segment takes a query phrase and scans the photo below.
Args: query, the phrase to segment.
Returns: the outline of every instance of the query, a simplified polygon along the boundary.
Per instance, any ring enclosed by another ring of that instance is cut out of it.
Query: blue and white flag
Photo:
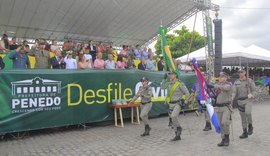
[[[222,132],[221,131],[220,125],[218,121],[217,114],[215,112],[213,107],[211,103],[211,100],[207,100],[205,106],[206,104],[208,115],[209,113],[210,118],[212,123],[215,128],[215,131],[218,133]]]
[[[197,82],[200,90],[199,95],[198,97],[201,103],[206,105],[208,114],[209,114],[210,118],[212,123],[215,128],[216,132],[219,133],[221,132],[220,124],[219,124],[217,116],[211,103],[211,96],[209,94],[207,86],[207,83],[201,72],[197,63],[197,61],[194,57],[192,60],[192,65],[195,70],[197,77]]]

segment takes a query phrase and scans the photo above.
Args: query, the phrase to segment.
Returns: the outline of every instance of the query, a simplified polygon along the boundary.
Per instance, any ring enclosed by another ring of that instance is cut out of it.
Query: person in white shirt
[[[67,55],[64,59],[64,61],[66,64],[66,69],[77,69],[77,63],[76,59],[72,58],[72,51],[67,51],[67,53],[66,51]]]
[[[108,60],[105,61],[105,69],[115,69],[115,63],[113,59],[113,55],[112,54],[108,54]]]
[[[88,63],[88,69],[92,69],[93,67],[93,60],[92,62],[93,58],[92,60],[92,56],[93,55],[89,54],[89,50],[85,48],[83,48],[81,52],[82,53],[84,54],[84,58]]]

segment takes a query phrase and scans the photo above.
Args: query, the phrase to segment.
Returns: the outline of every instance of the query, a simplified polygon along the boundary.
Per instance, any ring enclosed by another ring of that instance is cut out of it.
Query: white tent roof
[[[230,45],[232,46],[227,46],[223,49],[222,60],[222,64],[225,65],[245,65],[249,64],[250,66],[263,65],[270,65],[270,51],[267,50],[262,48],[255,45],[252,45],[246,48],[243,47],[239,45]],[[187,61],[187,57],[191,59],[195,57],[198,61],[200,63],[205,63],[206,57],[205,53],[205,49],[204,47],[200,49],[189,54],[189,56],[187,55],[177,58],[178,59],[182,61],[180,62],[185,62]]]
[[[129,45],[143,44],[145,43],[157,35],[157,30],[162,21],[162,25],[169,27],[175,27],[179,22],[185,20],[199,11],[203,9],[203,1],[191,0],[0,0],[0,32],[15,33],[17,37],[32,39],[40,38],[61,40],[65,39],[86,40],[90,39],[95,41],[112,42],[116,45],[128,44]]]

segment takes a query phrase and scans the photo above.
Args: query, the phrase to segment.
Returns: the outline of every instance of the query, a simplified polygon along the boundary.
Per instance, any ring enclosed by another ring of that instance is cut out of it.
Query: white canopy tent
[[[250,66],[269,66],[270,64],[270,51],[267,50],[262,48],[255,45],[252,45],[246,48],[242,46],[238,45],[230,45],[232,46],[227,46],[223,48],[222,61],[222,65],[225,66],[240,66],[244,65],[244,66],[248,64]],[[191,59],[195,57],[200,64],[205,64],[207,56],[205,53],[205,49],[204,47],[200,49],[193,52],[188,55],[188,54],[178,58],[176,59],[182,62],[187,62],[187,58]]]

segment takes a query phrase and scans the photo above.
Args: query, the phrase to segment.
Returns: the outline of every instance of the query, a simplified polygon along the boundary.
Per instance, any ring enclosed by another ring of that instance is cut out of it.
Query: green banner
[[[153,88],[153,95],[152,100],[154,104],[150,114],[151,117],[167,113],[167,107],[164,103],[164,99],[166,92],[159,87],[164,74],[163,72],[152,72],[132,70],[44,70],[3,70],[0,74],[0,133],[17,132],[38,129],[55,127],[78,124],[104,121],[109,120],[113,120],[113,110],[107,106],[112,103],[112,99],[121,99],[130,100],[139,88],[140,84],[139,79],[144,76],[148,77]],[[189,89],[192,85],[196,80],[195,73],[187,74],[182,73],[180,78],[185,83]],[[124,113],[125,118],[130,117],[130,113],[127,109]]]

